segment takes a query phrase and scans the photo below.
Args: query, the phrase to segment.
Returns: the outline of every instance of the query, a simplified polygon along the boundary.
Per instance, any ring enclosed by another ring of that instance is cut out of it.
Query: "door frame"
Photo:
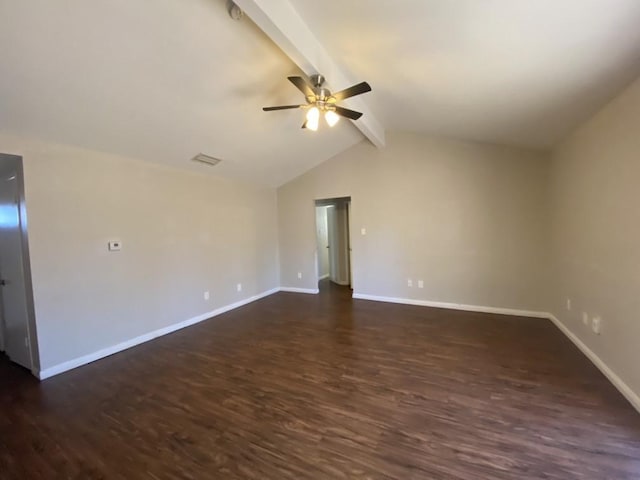
[[[347,241],[347,250],[349,274],[349,286],[353,291],[353,273],[352,250],[352,239],[351,202],[350,198],[346,205],[347,210],[346,215]]]
[[[346,223],[345,227],[346,231],[346,238],[344,238],[345,246],[345,255],[346,267],[348,270],[348,275],[345,281],[347,283],[340,282],[337,284],[348,286],[353,290],[354,286],[353,266],[352,257],[352,238],[351,234],[352,226],[351,209],[353,200],[351,194],[339,197],[314,198],[314,233],[317,228],[315,217],[315,208],[321,206],[334,207],[341,206],[345,209],[344,218]],[[331,273],[331,252],[329,258]],[[319,281],[317,273],[315,278]],[[317,258],[316,259],[316,271],[317,269]],[[318,237],[314,235],[314,240]],[[328,242],[331,242],[330,237]]]
[[[37,339],[37,332],[35,318],[33,287],[29,249],[27,211],[26,206],[23,157],[22,156],[10,154],[0,153],[0,163],[11,162],[12,167],[15,171],[18,193],[18,208],[19,228],[21,240],[22,259],[24,276],[24,283],[27,312],[27,328],[29,343],[29,349],[31,364],[31,372],[38,378],[40,369],[39,358],[39,351]],[[2,326],[4,329],[4,319]]]

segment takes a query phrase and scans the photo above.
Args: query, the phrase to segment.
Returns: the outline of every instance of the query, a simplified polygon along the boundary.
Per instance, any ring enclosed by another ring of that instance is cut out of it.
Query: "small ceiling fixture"
[[[235,20],[237,21],[241,19],[243,17],[244,13],[240,7],[234,2],[232,0],[228,0],[227,3],[227,9],[230,17]]]
[[[193,161],[202,163],[206,164],[210,166],[214,166],[221,162],[222,161],[221,159],[210,156],[201,153],[190,159]]]
[[[307,128],[314,131],[318,130],[320,114],[324,114],[325,120],[331,128],[339,121],[340,116],[355,120],[359,119],[363,114],[359,112],[335,105],[336,103],[345,99],[368,92],[372,90],[370,86],[367,82],[362,82],[340,91],[333,94],[326,88],[322,87],[325,80],[323,76],[319,74],[310,76],[311,84],[301,77],[297,76],[291,76],[287,79],[296,86],[305,96],[306,104],[267,107],[263,107],[263,111],[268,111],[303,108],[308,109],[306,115],[306,119],[301,128]]]

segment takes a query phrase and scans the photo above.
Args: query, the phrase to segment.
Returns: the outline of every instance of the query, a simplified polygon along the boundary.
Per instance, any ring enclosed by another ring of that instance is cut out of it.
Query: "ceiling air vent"
[[[221,159],[220,159],[200,153],[191,159],[194,161],[206,164],[210,166],[214,166],[221,162]]]

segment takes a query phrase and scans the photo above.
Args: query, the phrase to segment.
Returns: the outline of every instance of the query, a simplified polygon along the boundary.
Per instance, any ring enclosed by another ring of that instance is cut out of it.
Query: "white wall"
[[[319,198],[352,197],[352,255],[354,292],[361,294],[541,311],[546,309],[546,270],[548,257],[547,156],[529,151],[435,138],[414,134],[388,133],[387,148],[379,149],[363,142],[279,188],[278,198],[282,285],[301,288],[314,288],[315,229],[314,200]],[[424,279],[424,289],[417,289],[417,279]],[[414,288],[407,288],[407,278],[414,279]],[[360,228],[368,229],[365,237],[360,234]],[[302,281],[297,278],[297,271],[303,272]]]
[[[638,131],[640,124],[640,78],[555,150],[553,155],[551,200],[554,292],[552,307],[553,313],[633,390],[640,396],[640,254],[640,138]],[[582,312],[587,312],[590,320],[595,316],[601,316],[603,322],[601,335],[595,335],[581,320]],[[572,300],[572,311],[566,309],[566,298]]]
[[[265,291],[278,287],[277,218],[275,190],[250,186],[223,179],[82,149],[50,144],[0,133],[1,151],[23,156],[33,286],[41,365],[45,369],[164,327],[180,322]],[[122,252],[107,252],[107,241],[122,240]],[[204,290],[211,291],[211,300],[204,301]],[[236,283],[243,283],[243,292],[236,292]]]

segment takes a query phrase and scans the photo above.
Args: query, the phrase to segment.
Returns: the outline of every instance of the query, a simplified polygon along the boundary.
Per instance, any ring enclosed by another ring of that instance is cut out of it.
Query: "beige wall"
[[[389,133],[386,148],[377,149],[364,141],[278,189],[281,283],[285,287],[315,288],[314,263],[316,244],[314,230],[314,199],[352,196],[352,256],[354,291],[360,294],[519,309],[545,310],[545,270],[548,257],[547,190],[548,159],[545,155],[522,150],[440,139],[405,133]],[[407,278],[413,278],[414,288],[407,287]],[[424,289],[416,288],[419,279],[424,280]],[[304,273],[301,281],[297,277],[297,271]],[[361,235],[361,228],[366,228],[366,236]]]
[[[1,151],[23,155],[35,308],[42,369],[82,356],[278,287],[277,218],[275,190],[258,188],[231,181],[86,150],[48,144],[0,133]],[[122,252],[107,252],[107,242],[114,239],[122,241]],[[205,301],[202,294],[210,290],[211,300]],[[243,292],[236,292],[236,283],[243,283]]]
[[[579,129],[553,153],[551,207],[555,292],[551,309],[557,317],[639,395],[640,391],[640,274],[640,161],[640,79]],[[582,312],[586,312],[591,320],[595,315],[602,318],[602,333],[598,336],[582,323]],[[566,298],[572,300],[572,309],[567,311]]]

